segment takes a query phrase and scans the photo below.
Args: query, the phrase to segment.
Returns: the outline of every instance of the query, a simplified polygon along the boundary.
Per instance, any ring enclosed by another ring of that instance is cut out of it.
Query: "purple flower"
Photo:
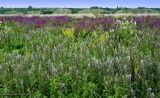
[[[150,25],[151,27],[154,31],[159,29],[160,27],[160,20],[158,18],[154,18],[154,16],[150,22]]]
[[[144,23],[145,25],[144,21],[144,17],[135,17],[134,21],[135,21],[137,26],[137,30],[143,30],[144,28]]]

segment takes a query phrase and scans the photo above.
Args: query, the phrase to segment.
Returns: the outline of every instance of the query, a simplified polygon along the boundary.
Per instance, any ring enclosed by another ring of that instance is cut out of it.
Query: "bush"
[[[71,14],[72,13],[71,10],[67,9],[58,9],[56,10],[55,10],[54,14]]]
[[[52,14],[54,12],[49,10],[45,10],[40,13],[42,14]]]

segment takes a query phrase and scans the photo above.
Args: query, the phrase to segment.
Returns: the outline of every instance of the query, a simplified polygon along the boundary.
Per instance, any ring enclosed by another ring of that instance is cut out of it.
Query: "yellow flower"
[[[100,44],[105,43],[105,42],[108,38],[108,32],[104,33],[106,34],[100,34],[99,41]]]
[[[92,47],[93,48],[95,48],[97,43],[97,32],[95,31],[94,30],[93,34]]]
[[[108,32],[107,31],[105,34],[106,38],[107,40],[109,36]]]
[[[93,37],[96,38],[97,36],[97,34],[95,30],[93,33]]]
[[[95,43],[92,43],[92,48],[95,48],[96,47]]]
[[[104,43],[106,39],[105,34],[100,34],[99,41],[100,43]]]
[[[74,33],[75,29],[73,28],[70,28],[66,29],[61,31],[63,31],[63,35],[67,37],[73,38],[74,37]]]
[[[30,58],[30,54],[31,56],[30,52],[26,52],[26,57],[29,61]]]
[[[98,34],[98,33],[94,31],[93,34],[93,38],[92,47],[95,48],[96,46],[96,45],[100,44],[104,44],[106,40],[107,40],[109,36],[108,32],[106,32],[102,34]]]

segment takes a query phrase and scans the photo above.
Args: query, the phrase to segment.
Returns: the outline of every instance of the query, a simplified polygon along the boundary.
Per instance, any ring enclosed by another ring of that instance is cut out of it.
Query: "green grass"
[[[126,98],[126,96],[129,98],[137,97],[138,98],[147,98],[155,95],[155,98],[160,98],[160,56],[160,49],[159,45],[160,39],[159,33],[157,36],[150,30],[139,35],[134,23],[129,23],[124,21],[122,25],[115,31],[106,32],[104,33],[108,33],[108,37],[103,37],[104,42],[100,42],[101,35],[102,31],[99,29],[94,32],[91,32],[84,37],[80,36],[76,36],[72,37],[63,35],[63,26],[60,30],[56,30],[50,27],[46,27],[42,29],[37,29],[35,28],[29,29],[26,27],[15,25],[5,25],[7,28],[0,33],[4,36],[0,43],[0,65],[4,66],[0,70],[0,97],[2,93],[7,96],[9,94],[16,94],[13,96],[18,98],[17,94],[27,94],[21,97],[40,98],[45,97],[58,98],[98,98],[96,97],[104,98]],[[67,34],[73,33],[69,30]]]

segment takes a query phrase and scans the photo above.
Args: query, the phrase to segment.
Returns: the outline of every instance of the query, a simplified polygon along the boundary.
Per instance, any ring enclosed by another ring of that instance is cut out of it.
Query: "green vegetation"
[[[135,14],[150,13],[160,13],[160,8],[146,8],[142,7],[136,8],[127,8],[123,7],[111,8],[93,7],[89,8],[34,8],[30,6],[27,8],[5,8],[1,7],[0,10],[0,14],[64,14],[62,13],[67,14],[74,14],[83,13],[87,14],[85,13],[89,13],[96,14],[94,13],[105,14],[127,14],[125,13],[130,14]]]
[[[32,24],[22,24],[18,22],[17,21],[24,22],[29,21],[27,23],[35,21],[38,25],[37,20],[41,21],[48,18],[36,17],[31,18],[19,17],[18,18],[13,17],[13,21],[6,21],[0,24],[0,97],[3,93],[4,97],[10,96],[18,98],[21,96],[23,98],[136,98],[160,98],[160,40],[159,27],[153,29],[145,23],[140,25],[132,20],[134,17],[123,18],[125,17],[113,17],[112,22],[110,17],[107,18],[103,17],[99,18],[96,25],[96,19],[84,17],[84,21],[87,25],[90,22],[95,21],[93,23],[97,27],[90,30],[89,27],[93,25],[91,24],[86,28],[82,28],[80,27],[87,26],[82,24],[83,19],[78,19],[72,18],[72,22],[70,18],[62,17],[55,17],[55,22],[49,20],[43,27],[41,26],[36,27]],[[147,28],[139,30],[136,26],[147,26]],[[147,20],[148,23],[154,19],[150,18],[150,20]],[[108,21],[108,25],[104,23],[103,21]],[[70,23],[62,23],[67,20]],[[81,22],[78,25],[76,29],[77,22]],[[160,19],[156,17],[157,21]],[[15,19],[19,19],[16,21],[15,23]],[[30,22],[29,19],[33,19]],[[18,94],[22,94],[19,97]],[[98,26],[97,24],[101,22]]]

